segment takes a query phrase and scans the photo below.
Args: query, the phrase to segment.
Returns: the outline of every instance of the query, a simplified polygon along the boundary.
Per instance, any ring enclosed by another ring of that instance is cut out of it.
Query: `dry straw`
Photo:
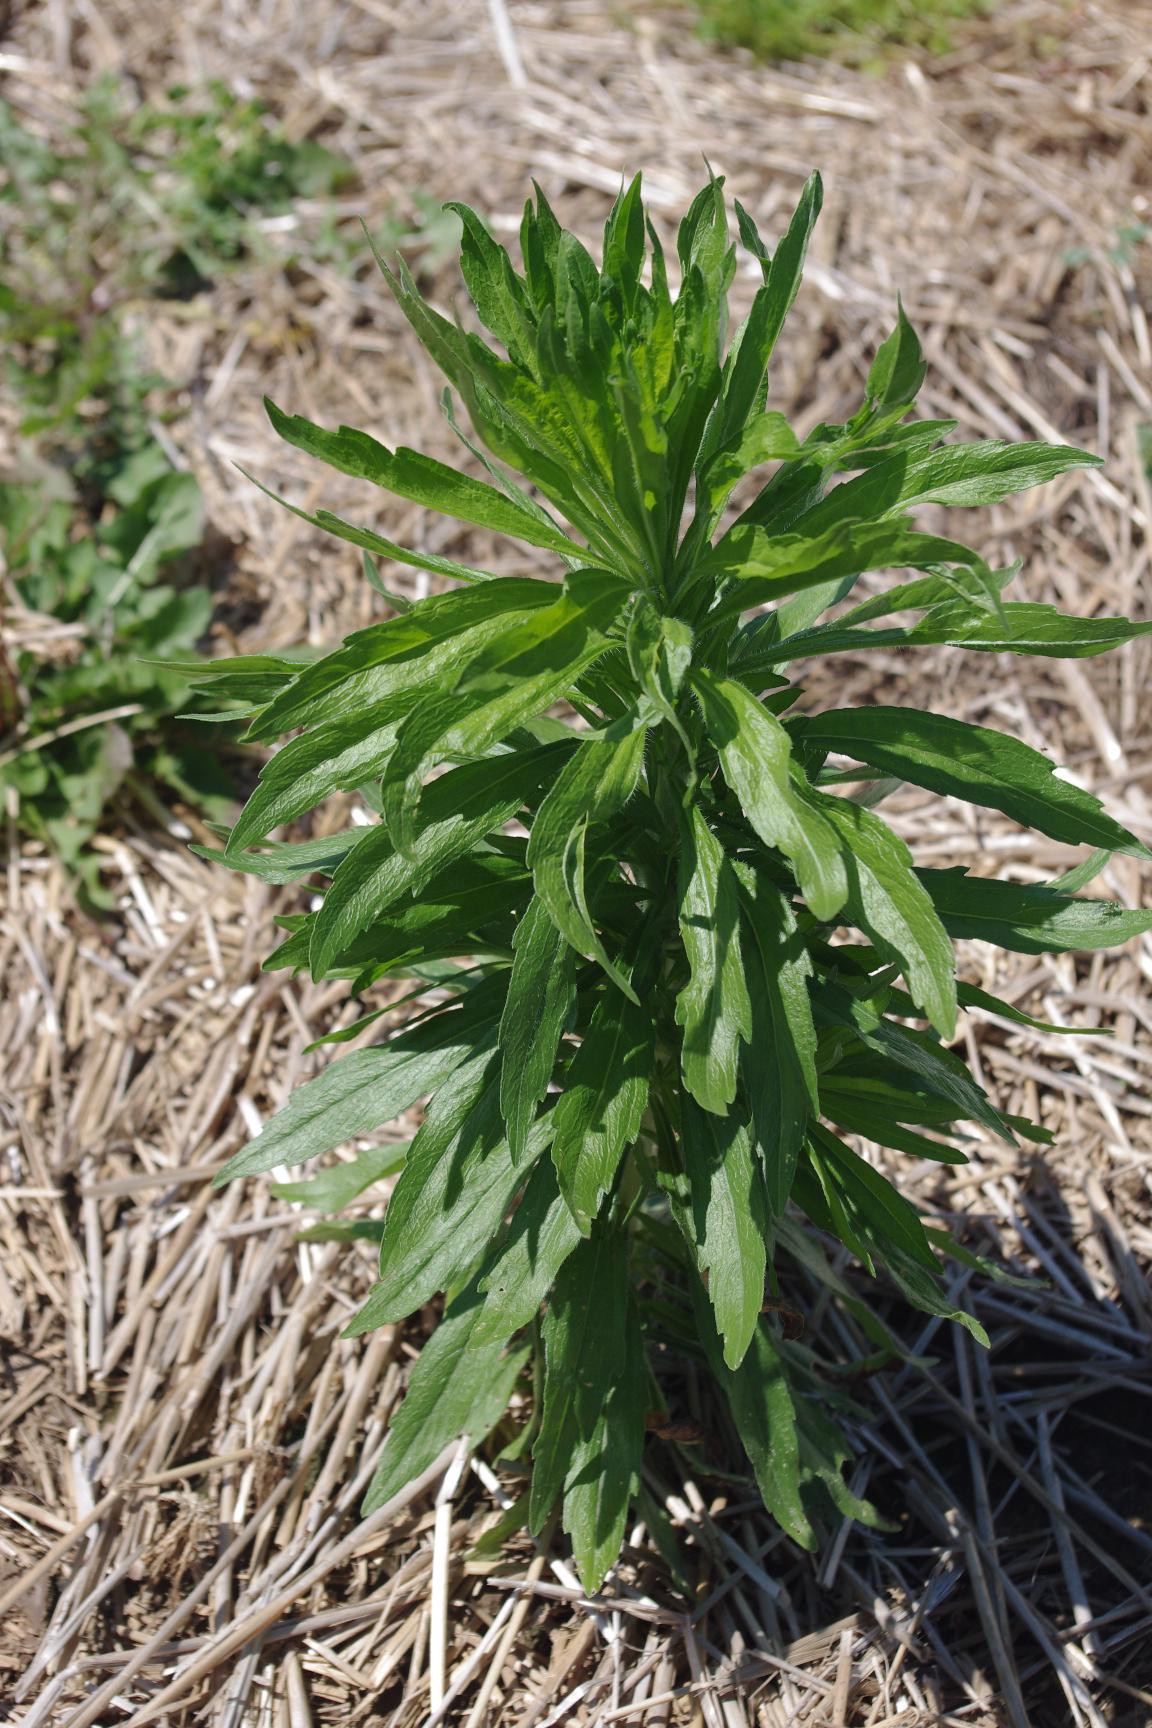
[[[1055,1149],[1028,1162],[980,1140],[967,1169],[923,1175],[919,1199],[1042,1284],[1008,1294],[973,1280],[962,1293],[997,1341],[990,1358],[935,1322],[897,1315],[910,1361],[871,1380],[857,1428],[867,1456],[856,1485],[901,1520],[894,1535],[848,1528],[812,1559],[790,1549],[739,1487],[707,1476],[699,1452],[655,1488],[685,1550],[690,1594],[678,1591],[648,1531],[638,1529],[608,1593],[589,1604],[551,1546],[516,1543],[500,1562],[468,1557],[510,1490],[482,1461],[448,1453],[420,1485],[362,1526],[355,1514],[420,1328],[341,1343],[336,1333],[371,1281],[368,1249],[295,1244],[300,1215],[257,1182],[213,1194],[206,1179],[311,1068],[310,1040],[349,1012],[341,991],[260,975],[276,895],[198,864],[176,837],[129,830],[103,844],[122,916],[98,928],[71,910],[58,870],[40,857],[10,858],[0,936],[0,1373],[0,1712],[34,1727],[450,1722],[831,1725],[1134,1723],[1148,1720],[1149,1569],[1149,1197],[1152,944],[1100,956],[968,962],[968,976],[1049,1020],[1113,1029],[1112,1040],[1061,1040],[984,1022],[966,1052],[998,1097],[1053,1129]],[[0,46],[6,96],[30,125],[60,127],[93,70],[129,72],[148,93],[213,74],[244,86],[357,162],[365,188],[347,203],[371,222],[415,190],[469,200],[510,228],[532,172],[574,225],[594,233],[624,168],[642,168],[656,210],[677,213],[709,159],[770,233],[813,163],[825,168],[830,196],[806,296],[782,353],[778,403],[807,426],[858,399],[862,364],[901,289],[932,364],[925,411],[955,415],[965,435],[1065,437],[1108,455],[1105,471],[1068,479],[991,514],[987,550],[1025,556],[1030,593],[1081,613],[1148,614],[1151,501],[1137,431],[1152,418],[1151,249],[1138,235],[1152,184],[1149,42],[1142,0],[1014,0],[933,69],[895,63],[885,77],[760,67],[701,48],[683,15],[570,1],[485,7],[440,0],[195,1],[175,15],[131,0],[56,0],[18,21]],[[238,480],[235,459],[312,505],[313,470],[272,439],[257,410],[261,390],[301,412],[448,453],[432,382],[370,271],[242,272],[192,304],[134,313],[159,361],[189,381],[188,413],[171,434],[202,480],[215,523],[239,543],[226,614],[246,646],[333,641],[375,605],[355,567]],[[954,662],[946,653],[840,662],[811,698],[918,700],[1050,747],[1141,836],[1152,841],[1147,643],[1094,662]],[[921,858],[1041,880],[1071,862],[1065,849],[917,801],[891,805]],[[492,547],[394,506],[386,531],[482,563]],[[1137,865],[1117,859],[1099,886],[1134,905],[1141,896]],[[846,1353],[858,1346],[850,1318],[830,1311],[815,1319]]]

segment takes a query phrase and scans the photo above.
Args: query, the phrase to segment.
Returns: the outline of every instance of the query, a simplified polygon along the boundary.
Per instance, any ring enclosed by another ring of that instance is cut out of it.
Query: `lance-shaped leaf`
[[[629,667],[644,694],[660,714],[679,733],[687,748],[690,744],[677,705],[692,662],[693,634],[690,626],[678,618],[660,615],[647,597],[638,596],[629,622],[626,640]]]
[[[451,202],[443,207],[456,213],[462,221],[461,270],[477,310],[484,324],[505,346],[513,360],[531,368],[535,359],[536,318],[524,284],[514,270],[506,250],[496,242],[477,214],[463,203]]]
[[[1008,652],[1027,656],[1075,659],[1092,657],[1152,632],[1152,622],[1137,622],[1111,617],[1080,618],[1064,614],[1048,604],[1003,602],[997,614],[977,611],[963,603],[934,605],[916,624],[868,629],[852,623],[832,623],[756,645],[755,659],[765,670],[795,659],[821,654],[945,644],[988,653]],[[890,610],[902,610],[897,603]]]
[[[1045,885],[1007,882],[967,875],[962,867],[944,870],[920,869],[916,873],[927,890],[940,917],[952,938],[988,941],[1011,951],[1036,954],[1099,949],[1117,946],[1152,928],[1152,910],[1130,909],[1114,902],[1072,897]]]
[[[993,1108],[982,1088],[975,1082],[961,1059],[927,1036],[876,1013],[868,1003],[852,996],[839,985],[824,981],[813,994],[813,1012],[818,1026],[852,1028],[869,1048],[880,1053],[912,1084],[918,1084],[955,1104],[958,1118],[977,1121],[1008,1143],[1015,1144],[1015,1137],[1007,1119]]]
[[[500,1063],[500,1104],[514,1161],[522,1157],[537,1105],[546,1092],[555,1066],[559,1042],[575,1000],[576,955],[538,897],[534,897],[518,926],[514,940],[514,957],[499,1032]]]
[[[383,812],[394,841],[406,852],[413,846],[415,809],[424,775],[437,759],[454,756],[478,756],[559,700],[607,645],[607,633],[629,592],[619,578],[597,570],[574,572],[553,605],[517,623],[472,654],[462,647],[451,691],[436,691],[423,699],[401,725],[383,777]]]
[[[1104,810],[1097,798],[1059,776],[1054,763],[1015,737],[939,714],[904,708],[868,707],[825,712],[793,723],[807,742],[845,754],[893,776],[940,793],[994,809],[1057,840],[1146,856],[1147,849]]]
[[[912,404],[922,387],[927,370],[920,343],[903,309],[903,304],[899,301],[896,327],[879,348],[867,378],[866,391],[869,400],[881,406]]]
[[[345,426],[331,433],[298,416],[287,415],[266,399],[265,406],[275,431],[289,443],[353,478],[363,478],[399,496],[470,523],[556,552],[579,553],[579,546],[504,493],[416,451],[402,447],[393,452],[366,433]]]
[[[699,1109],[690,1097],[682,1098],[680,1145],[662,1135],[659,1147],[659,1180],[669,1199],[671,1209],[707,1287],[717,1327],[724,1342],[724,1360],[733,1368],[743,1359],[763,1305],[767,1254],[768,1222],[762,1175],[753,1153],[747,1128],[734,1114],[722,1119]]]
[[[267,497],[306,523],[359,548],[365,553],[466,583],[486,583],[496,579],[491,573],[430,552],[423,552],[401,546],[375,531],[350,522],[326,509],[311,512],[293,503],[261,482],[243,466],[238,464],[241,473]],[[365,574],[381,594],[400,611],[412,610],[413,602],[392,593],[381,583],[370,562],[365,559]]]
[[[773,253],[766,247],[751,216],[736,200],[735,206],[741,242],[760,262],[770,313],[764,340],[767,351],[762,354],[765,366],[800,286],[808,244],[822,206],[823,186],[819,173],[813,172],[806,182],[786,232]]]
[[[474,1343],[473,1334],[484,1303],[473,1283],[446,1309],[443,1319],[423,1349],[411,1373],[405,1398],[392,1419],[379,1463],[361,1510],[364,1517],[383,1505],[432,1464],[453,1440],[465,1433],[474,1445],[483,1440],[502,1416],[527,1356],[527,1349],[506,1353],[506,1336]]]
[[[398,728],[412,701],[401,694],[299,735],[276,753],[261,771],[259,784],[247,803],[228,840],[230,852],[262,841],[274,827],[286,824],[315,806],[333,791],[353,789],[380,774],[393,748]]]
[[[700,478],[700,502],[706,504],[708,530],[712,528],[735,485],[751,470],[768,462],[795,459],[800,453],[799,442],[782,414],[774,411],[757,415],[735,436],[721,446],[709,460]]]
[[[216,1186],[284,1164],[297,1164],[388,1123],[417,1100],[438,1088],[468,1055],[476,1036],[476,1013],[457,1009],[399,1035],[386,1045],[357,1050],[331,1063],[323,1072],[300,1087],[255,1140],[229,1160],[213,1179]]]
[[[817,807],[838,830],[842,838],[849,884],[848,909],[852,921],[869,935],[881,954],[900,965],[914,1000],[943,1037],[950,1038],[954,1034],[956,1015],[955,959],[952,944],[929,895],[915,873],[908,848],[875,814],[850,801],[812,792]]]
[[[226,862],[230,869],[253,875],[272,885],[284,885],[300,881],[312,875],[334,876],[336,870],[353,849],[362,842],[365,830],[354,826],[328,836],[301,842],[267,843],[263,853],[228,851],[194,845],[189,848],[194,854],[210,861]]]
[[[618,741],[595,739],[582,743],[541,804],[533,821],[528,853],[537,893],[566,940],[580,953],[598,962],[625,994],[636,1001],[631,983],[607,952],[596,929],[587,900],[585,862],[587,835],[592,828],[609,820],[624,805],[637,786],[643,763],[644,733],[636,730]]]
[[[647,1102],[653,1055],[653,1028],[649,1012],[613,991],[600,998],[582,1042],[565,1075],[564,1090],[552,1114],[552,1157],[562,1194],[583,1234],[588,1235],[624,1152],[637,1138]]]
[[[363,829],[360,840],[340,865],[313,927],[310,960],[314,977],[322,977],[330,966],[371,923],[408,894],[419,891],[440,869],[501,828],[565,759],[566,746],[558,744],[513,753],[458,768],[434,781],[422,802],[422,823],[409,858],[397,852],[384,825]]]
[[[935,565],[956,563],[980,570],[985,568],[977,554],[961,543],[914,530],[899,521],[838,523],[821,532],[774,534],[755,524],[737,523],[697,567],[696,583],[728,580],[732,587],[721,603],[720,614],[737,613],[757,604],[777,601],[808,590],[817,590],[815,617],[832,599],[841,597],[862,572],[897,567],[929,568]],[[789,629],[801,627],[789,612]]]
[[[872,1100],[858,1096],[859,1083],[854,1077],[845,1080],[843,1088],[825,1087],[821,1092],[822,1110],[827,1119],[848,1132],[912,1156],[959,1166],[968,1162],[966,1154],[946,1142],[931,1139],[905,1126],[882,1109],[870,1107]]]
[[[698,807],[694,806],[682,822],[678,910],[681,935],[689,967],[689,978],[676,1000],[676,1021],[683,1029],[681,1072],[685,1087],[704,1109],[724,1116],[736,1093],[740,1042],[752,1036],[751,1009],[741,956],[738,930],[739,916],[735,876],[722,848]]]
[[[794,524],[800,532],[819,533],[836,524],[865,521],[904,512],[919,504],[934,503],[956,507],[988,506],[1013,493],[1041,484],[1070,469],[1100,466],[1101,458],[1087,451],[1041,443],[984,441],[947,445],[913,454],[900,449],[829,493]]]
[[[576,1568],[586,1592],[595,1594],[619,1556],[625,1534],[630,1504],[639,1484],[648,1400],[648,1378],[643,1335],[636,1296],[629,1292],[619,1324],[622,1365],[589,1437],[578,1439],[564,1493],[563,1526],[572,1541]]]
[[[584,1240],[571,1210],[561,1194],[553,1161],[542,1158],[533,1166],[524,1194],[515,1209],[507,1233],[481,1277],[480,1286],[487,1294],[483,1312],[477,1324],[476,1340],[507,1336],[533,1319],[566,1259]]]
[[[863,1247],[856,1250],[867,1260],[869,1250],[886,1261],[894,1251],[913,1260],[935,1275],[940,1270],[916,1208],[882,1175],[826,1128],[814,1124],[809,1135],[809,1156],[829,1202],[847,1218],[851,1236],[859,1237]]]
[[[791,747],[787,732],[776,717],[741,684],[702,670],[692,675],[709,735],[718,752],[724,777],[739,801],[751,826],[766,845],[778,848],[793,864],[803,895],[817,918],[829,919],[842,909],[848,894],[848,880],[837,831],[798,791],[791,776]]]
[[[381,1250],[380,1279],[346,1332],[351,1337],[407,1316],[441,1290],[457,1285],[474,1265],[497,1230],[523,1178],[503,1138],[495,1087],[495,1058],[490,1045],[457,1069],[438,1091],[412,1144],[388,1207]],[[540,1157],[551,1135],[547,1124],[540,1124],[529,1139],[524,1162]]]
[[[815,970],[788,900],[766,876],[744,865],[736,865],[741,891],[744,962],[752,1009],[752,1035],[743,1054],[742,1073],[756,1146],[764,1166],[767,1196],[772,1216],[781,1217],[786,1207],[793,1173],[809,1117],[819,1110],[816,1065],[817,1038],[807,984]]]
[[[252,737],[267,741],[297,727],[346,718],[352,710],[378,702],[398,691],[423,688],[453,664],[463,639],[471,647],[505,633],[511,617],[551,606],[557,598],[553,584],[521,578],[503,578],[474,587],[431,597],[402,615],[353,633],[339,650],[303,668],[266,706],[249,729]]]
[[[576,1541],[582,1582],[587,1590],[597,1590],[610,1561],[618,1553],[634,1479],[638,1475],[643,1443],[647,1374],[628,1284],[628,1248],[624,1233],[605,1219],[561,1267],[544,1324],[545,1380],[540,1433],[535,1444],[529,1527],[538,1534],[560,1493],[565,1494],[565,1525]]]
[[[388,1143],[381,1146],[367,1148],[348,1161],[338,1163],[303,1181],[273,1184],[271,1192],[277,1198],[327,1213],[340,1211],[369,1187],[402,1169],[407,1151],[407,1143]]]
[[[766,1507],[784,1531],[805,1550],[816,1547],[816,1536],[804,1506],[800,1473],[800,1449],[796,1405],[784,1362],[766,1321],[757,1322],[748,1350],[735,1370],[724,1359],[704,1288],[696,1286],[693,1293],[698,1326],[714,1373],[726,1396],[738,1434],[747,1454]]]

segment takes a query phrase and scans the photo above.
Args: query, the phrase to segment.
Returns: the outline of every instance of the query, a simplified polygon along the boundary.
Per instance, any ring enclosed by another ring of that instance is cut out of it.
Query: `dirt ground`
[[[373,1278],[368,1245],[297,1242],[304,1216],[259,1180],[214,1193],[207,1179],[321,1060],[311,1040],[355,1015],[342,989],[260,972],[286,892],[228,875],[188,853],[184,834],[126,826],[102,843],[120,912],[98,924],[75,910],[56,865],[32,848],[8,852],[0,941],[0,1715],[35,1728],[353,1724],[703,1723],[710,1728],[1128,1725],[1152,1722],[1151,1159],[1152,941],[1082,958],[964,954],[966,975],[1042,1018],[1113,1036],[1056,1038],[970,1015],[960,1041],[998,1100],[1045,1123],[1055,1141],[1022,1157],[977,1137],[966,1167],[900,1173],[926,1208],[1031,1284],[1005,1287],[962,1273],[956,1287],[994,1339],[987,1355],[957,1330],[889,1304],[907,1362],[853,1388],[854,1481],[892,1521],[883,1533],[848,1524],[810,1557],[780,1537],[749,1490],[700,1449],[653,1446],[647,1483],[661,1518],[636,1527],[602,1597],[585,1602],[556,1539],[474,1546],[518,1492],[515,1473],[480,1456],[449,1459],[367,1524],[355,1512],[429,1317],[352,1342],[338,1333]],[[851,409],[900,291],[931,363],[925,410],[958,419],[961,435],[1078,441],[1108,460],[963,523],[988,556],[1024,559],[1019,591],[1078,612],[1149,616],[1152,503],[1139,430],[1152,422],[1152,22],[1146,0],[1011,0],[934,65],[896,58],[880,76],[821,66],[769,69],[701,45],[681,10],[545,0],[192,0],[178,11],[130,0],[50,0],[15,12],[0,43],[2,93],[29,125],[58,129],[93,75],[115,70],[147,94],[214,76],[265,99],[295,135],[317,136],[357,165],[342,214],[422,216],[425,197],[465,199],[511,235],[532,175],[591,242],[623,173],[642,169],[658,221],[672,224],[711,164],[773,235],[813,165],[828,190],[806,286],[780,350],[773,397],[803,428]],[[135,308],[139,336],[184,394],[170,437],[201,483],[223,544],[218,649],[333,643],[380,611],[350,548],[323,541],[240,478],[238,462],[300,503],[346,510],[398,540],[508,570],[546,564],[346,482],[275,442],[259,399],[456,458],[432,375],[370,266],[277,266],[273,255],[188,302]],[[879,654],[811,667],[809,700],[921,702],[1044,746],[1151,843],[1152,717],[1147,638],[1099,661]],[[919,860],[1042,881],[1071,866],[1069,850],[909,791],[889,807]],[[844,1362],[866,1352],[849,1310],[795,1291],[811,1327]],[[1115,859],[1096,888],[1136,905],[1152,886],[1135,861]],[[425,285],[447,304],[456,290],[451,262],[422,256]]]

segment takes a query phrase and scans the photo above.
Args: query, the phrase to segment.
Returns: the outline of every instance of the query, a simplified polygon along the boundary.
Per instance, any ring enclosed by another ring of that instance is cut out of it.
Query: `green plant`
[[[174,794],[217,818],[227,813],[229,789],[219,762],[219,738],[181,710],[206,706],[189,695],[188,676],[150,663],[161,656],[192,655],[212,615],[212,592],[176,567],[204,538],[203,504],[193,475],[174,472],[157,429],[166,382],[143,366],[126,326],[124,309],[141,299],[184,294],[251,255],[260,238],[254,217],[288,211],[301,196],[330,193],[349,181],[349,167],[317,142],[288,140],[256,103],[238,100],[217,83],[198,93],[174,89],[167,105],[137,104],[125,84],[105,78],[83,94],[74,123],[48,138],[31,130],[0,103],[0,199],[10,214],[0,241],[0,332],[9,387],[21,413],[21,429],[50,459],[0,489],[0,544],[7,575],[0,597],[0,784],[18,793],[20,826],[51,846],[76,873],[88,901],[101,904],[100,861],[89,845],[110,800],[127,792],[156,814],[156,794]]]
[[[821,56],[863,62],[877,57],[887,48],[903,46],[923,49],[931,53],[946,53],[951,45],[951,25],[989,13],[993,0],[695,0],[703,33],[711,39],[745,47],[767,60],[782,60]]]
[[[207,706],[190,694],[187,674],[148,663],[162,657],[191,654],[207,627],[214,600],[207,586],[168,580],[178,559],[200,546],[204,521],[199,489],[192,475],[173,472],[159,445],[151,444],[124,463],[92,517],[72,494],[66,475],[52,469],[32,483],[0,483],[0,547],[6,571],[6,602],[1,609],[7,643],[0,669],[0,785],[18,793],[21,827],[47,843],[76,872],[89,902],[102,904],[98,860],[89,845],[109,801],[127,788],[152,810],[156,792],[174,794],[220,817],[227,811],[231,789],[219,761],[218,740],[181,709]]]
[[[119,310],[140,298],[187,295],[264,247],[258,218],[288,213],[301,197],[331,195],[353,179],[348,163],[314,140],[290,140],[258,103],[237,98],[217,82],[200,91],[174,88],[166,105],[137,102],[125,83],[105,77],[85,92],[73,123],[48,138],[27,128],[7,104],[0,103],[0,203],[11,207],[0,243],[0,328],[9,382],[24,407],[24,430],[71,439],[94,401],[103,444],[139,446],[143,399],[160,381],[145,373],[124,338]]]
[[[557,562],[563,581],[499,576],[405,549],[322,510],[313,522],[377,555],[463,583],[363,630],[305,671],[266,658],[213,664],[209,683],[250,708],[253,739],[297,734],[271,759],[219,858],[277,883],[328,879],[318,908],[286,919],[287,939],[267,963],[368,989],[382,977],[408,976],[422,1009],[400,1032],[331,1063],[220,1174],[223,1182],[325,1153],[431,1098],[407,1155],[376,1148],[281,1193],[335,1210],[403,1162],[385,1217],[320,1230],[381,1237],[381,1278],[347,1333],[400,1321],[444,1292],[443,1318],[415,1367],[366,1504],[380,1505],[461,1433],[483,1441],[519,1386],[532,1414],[502,1455],[533,1464],[523,1515],[538,1532],[559,1500],[585,1587],[596,1589],[619,1551],[649,1428],[706,1374],[723,1392],[768,1508],[800,1544],[831,1514],[874,1515],[847,1489],[825,1351],[789,1336],[787,1267],[799,1260],[864,1311],[820,1244],[830,1238],[915,1306],[968,1324],[940,1282],[942,1256],[982,1264],[933,1226],[843,1136],[857,1134],[911,1156],[962,1164],[960,1122],[1013,1142],[1046,1134],[997,1110],[951,1045],[959,1013],[977,1006],[1035,1022],[955,976],[953,936],[1035,953],[1107,946],[1152,926],[1152,914],[1073,896],[1111,851],[1147,853],[1099,804],[1020,740],[936,714],[886,707],[800,714],[789,664],[825,653],[941,643],[979,651],[1084,657],[1152,628],[1003,598],[1008,578],[963,544],[913,526],[916,504],[983,505],[1098,459],[1069,447],[945,442],[955,423],[908,418],[926,368],[904,311],[870,366],[858,412],[801,440],[766,403],[766,366],[795,293],[821,193],[815,176],[774,252],[738,204],[739,235],[764,274],[748,316],[727,344],[724,307],[736,264],[720,180],[705,186],[679,227],[677,295],[635,181],[611,209],[600,267],[539,197],[523,218],[520,274],[474,213],[462,206],[464,280],[500,350],[427,306],[406,270],[382,269],[405,315],[468,409],[487,482],[346,427],[330,432],[268,405],[275,428],[296,447],[399,496],[525,542]],[[988,807],[1094,853],[1063,888],[987,880],[958,869],[920,868],[873,808],[899,779]],[[337,789],[358,789],[379,820],[301,843],[268,838]],[[843,610],[862,573],[904,567],[920,573]],[[738,484],[750,501],[729,521]]]

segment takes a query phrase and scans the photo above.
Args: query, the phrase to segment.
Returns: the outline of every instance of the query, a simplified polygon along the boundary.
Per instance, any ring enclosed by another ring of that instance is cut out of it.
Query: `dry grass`
[[[971,1020],[966,1051],[1001,1100],[1041,1119],[1057,1138],[1044,1156],[1017,1157],[977,1139],[969,1167],[904,1177],[972,1246],[1044,1281],[1024,1289],[956,1281],[995,1339],[988,1357],[949,1327],[885,1304],[908,1359],[856,1388],[857,1480],[898,1526],[878,1535],[847,1525],[813,1558],[785,1543],[712,1448],[652,1443],[650,1483],[682,1545],[680,1577],[640,1526],[602,1599],[585,1604],[555,1542],[515,1539],[499,1560],[470,1558],[472,1541],[517,1490],[512,1471],[452,1456],[365,1525],[355,1511],[425,1320],[351,1343],[337,1337],[373,1272],[367,1247],[297,1244],[300,1216],[258,1181],[216,1195],[205,1180],[311,1068],[310,1040],[350,1013],[341,992],[260,974],[277,898],[195,861],[175,836],[129,830],[105,844],[122,914],[100,927],[80,918],[49,861],[11,852],[0,936],[0,1113],[0,1716],[39,1727],[360,1723],[702,1723],[709,1727],[1138,1724],[1152,1720],[1149,1198],[1152,943],[1080,959],[967,956],[969,975],[1044,1017],[1115,1034],[1062,1040]],[[830,190],[807,287],[782,353],[777,396],[806,425],[844,412],[900,287],[933,362],[927,409],[956,416],[965,435],[1062,436],[1102,450],[1109,464],[991,513],[988,546],[1025,557],[1027,591],[1079,611],[1148,613],[1151,497],[1137,457],[1137,425],[1152,420],[1151,249],[1117,243],[1122,228],[1149,217],[1151,44],[1145,0],[1013,0],[943,66],[894,65],[884,80],[819,69],[768,70],[703,50],[680,15],[584,3],[497,6],[409,0],[194,2],[177,14],[130,0],[55,0],[20,17],[0,47],[7,97],[31,122],[57,126],[94,69],[121,69],[150,90],[219,74],[357,161],[365,188],[348,202],[371,222],[417,189],[471,200],[510,230],[530,173],[591,237],[623,170],[642,167],[659,216],[675,217],[710,160],[771,233],[814,163]],[[237,549],[225,614],[245,645],[332,641],[375,609],[348,549],[320,543],[236,477],[236,459],[303,500],[369,513],[362,492],[274,445],[258,409],[262,389],[293,409],[448,452],[434,381],[370,272],[260,267],[181,308],[140,308],[140,329],[189,398],[175,437]],[[921,700],[1047,745],[1152,841],[1149,646],[1139,642],[1099,663],[882,655],[812,669],[811,698]],[[1064,850],[908,794],[891,806],[921,857],[1043,880],[1070,862]],[[866,1354],[855,1320],[793,1273],[788,1295],[834,1358]],[[388,502],[377,517],[390,534],[477,561],[512,554]],[[1101,886],[1136,904],[1140,869],[1117,859]]]

